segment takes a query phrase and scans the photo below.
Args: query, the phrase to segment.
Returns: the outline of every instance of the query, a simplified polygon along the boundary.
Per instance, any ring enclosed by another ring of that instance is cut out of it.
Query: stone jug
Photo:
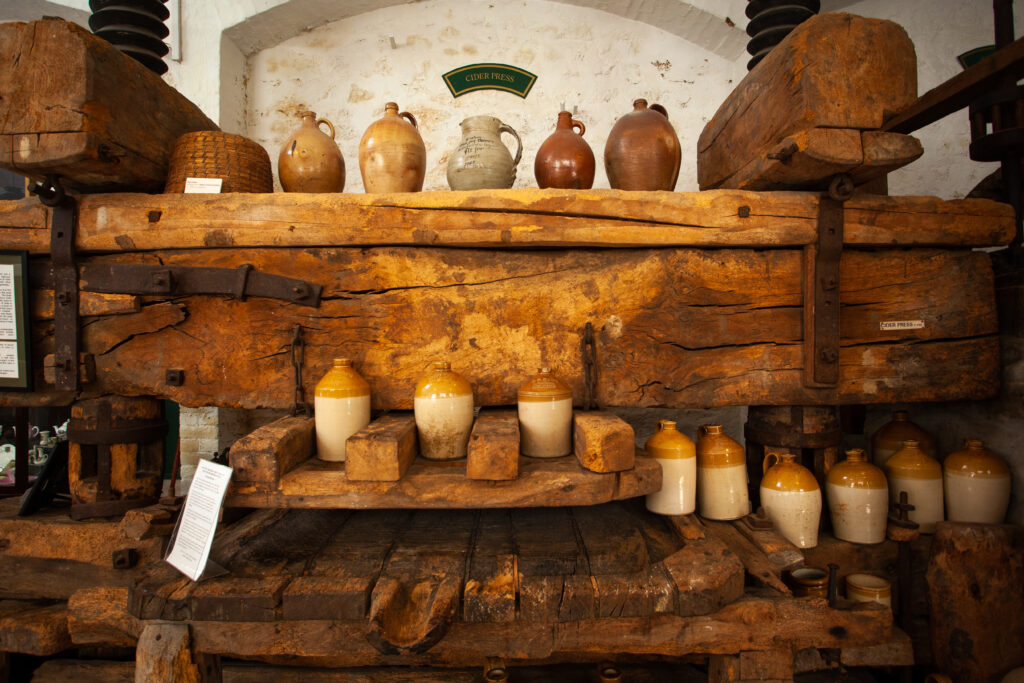
[[[721,425],[702,425],[699,430],[696,448],[697,462],[697,501],[700,516],[715,520],[730,520],[742,517],[750,512],[745,453],[743,446],[723,432]]]
[[[521,437],[520,444],[521,452],[527,456],[548,458],[566,455],[572,452],[572,389],[553,375],[550,369],[545,367],[521,386],[516,394]]]
[[[885,540],[889,502],[888,484],[883,471],[868,461],[862,449],[846,450],[846,460],[835,464],[828,473],[825,486],[835,538],[855,543],[871,544],[880,543]]]
[[[370,423],[371,395],[370,386],[352,366],[351,360],[347,358],[334,358],[332,367],[315,386],[314,401],[314,419],[316,438],[317,457],[324,460],[339,462],[345,461],[347,439]]]
[[[935,533],[937,523],[944,520],[943,470],[941,464],[922,450],[918,441],[913,439],[906,439],[902,447],[886,460],[885,470],[890,490],[890,501],[899,501],[900,491],[906,491],[908,495],[908,502],[916,508],[908,513],[909,520],[919,524],[921,533]]]
[[[604,152],[606,171],[610,185],[613,189],[632,190],[674,190],[681,162],[681,147],[673,127],[669,122],[666,110],[659,104],[648,105],[646,99],[636,99],[634,103],[634,110],[618,119],[608,136]]]
[[[366,193],[415,192],[422,190],[426,168],[426,149],[418,128],[416,118],[408,112],[399,113],[397,103],[387,102],[384,116],[371,124],[364,133],[359,146],[359,165]]]
[[[538,150],[534,165],[535,177],[540,188],[578,189],[590,189],[593,184],[595,169],[595,157],[589,145],[583,138],[586,129],[583,123],[574,119],[569,111],[562,111],[558,115],[555,131],[543,142]]]
[[[967,439],[961,449],[948,455],[943,463],[944,490],[947,518],[951,521],[1000,524],[1004,521],[1009,503],[1011,490],[1011,471],[1003,459],[985,448],[981,440]]]
[[[516,168],[522,156],[522,143],[517,132],[494,116],[480,115],[467,118],[460,125],[462,132],[462,140],[450,156],[447,167],[447,180],[452,190],[501,189],[512,187],[516,176]],[[517,149],[514,158],[500,138],[501,133],[506,133],[514,137],[517,143]]]
[[[341,152],[334,140],[336,131],[328,119],[318,119],[313,111],[305,111],[300,114],[302,123],[291,135],[282,147],[278,160],[278,175],[283,189],[287,192],[324,193],[343,192],[345,180],[345,163]],[[320,124],[326,124],[330,130],[330,137],[320,130]]]
[[[657,514],[674,515],[691,514],[696,508],[697,467],[696,447],[693,441],[678,430],[675,421],[660,420],[656,432],[645,442],[644,450],[648,457],[654,458],[661,466],[663,474],[662,488],[658,491],[647,495],[645,501],[647,509]]]
[[[414,416],[419,439],[420,453],[424,458],[434,460],[452,460],[466,457],[468,443],[474,419],[474,401],[471,385],[462,375],[452,371],[449,361],[438,361],[433,363],[431,370],[419,380],[414,393]]]
[[[822,502],[820,487],[813,473],[795,461],[795,455],[791,453],[767,453],[763,465],[764,474],[760,486],[760,494],[762,506],[780,534],[799,548],[811,548],[817,545]]]
[[[903,409],[892,412],[892,419],[873,433],[870,440],[872,461],[877,467],[884,468],[886,462],[894,453],[902,448],[904,440],[916,440],[920,448],[931,457],[935,458],[937,454],[935,439],[922,428],[909,419],[909,413]]]

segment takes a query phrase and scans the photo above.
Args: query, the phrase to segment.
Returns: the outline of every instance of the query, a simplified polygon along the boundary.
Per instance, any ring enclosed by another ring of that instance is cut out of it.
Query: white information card
[[[204,572],[212,545],[222,504],[232,473],[232,468],[204,460],[200,460],[182,510],[172,547],[165,560],[193,580],[198,581]]]

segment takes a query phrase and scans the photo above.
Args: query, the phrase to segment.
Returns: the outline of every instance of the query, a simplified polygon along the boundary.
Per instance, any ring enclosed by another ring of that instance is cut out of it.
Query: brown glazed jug
[[[385,105],[384,116],[371,124],[364,133],[359,146],[359,165],[366,193],[415,192],[422,190],[426,168],[426,149],[418,130],[417,122],[414,116],[408,112],[399,113],[397,103],[389,102]]]
[[[636,99],[633,105],[635,109],[617,120],[607,138],[604,155],[606,171],[610,185],[613,189],[632,190],[674,190],[681,162],[681,147],[673,127],[669,122],[666,110],[659,104],[648,105],[646,99]]]
[[[589,145],[583,138],[586,129],[583,123],[573,119],[570,112],[562,111],[558,115],[555,131],[543,142],[538,150],[534,166],[535,176],[539,188],[579,189],[588,189],[592,188],[595,171],[595,157]]]
[[[305,111],[300,114],[302,122],[283,145],[278,160],[278,175],[283,189],[287,192],[324,193],[343,192],[345,180],[345,165],[342,154],[335,141],[335,129],[328,119],[318,119],[313,111]],[[319,129],[321,124],[326,124],[330,130],[330,137]]]
[[[910,420],[908,412],[904,410],[893,411],[891,421],[879,428],[871,437],[872,463],[883,469],[888,458],[903,447],[903,442],[907,440],[916,440],[919,446],[925,453],[934,458],[937,454],[935,439],[922,428]]]

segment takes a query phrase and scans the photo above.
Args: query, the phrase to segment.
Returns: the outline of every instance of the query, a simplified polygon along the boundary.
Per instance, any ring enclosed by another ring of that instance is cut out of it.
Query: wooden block
[[[287,620],[327,619],[334,620],[364,619],[367,613],[372,589],[375,577],[349,575],[345,577],[335,576],[307,576],[294,578],[282,594],[282,618]]]
[[[779,568],[770,562],[767,556],[729,522],[718,522],[706,520],[705,524],[709,533],[722,542],[740,559],[749,575],[758,583],[773,589],[784,595],[791,595],[791,589],[783,582]]]
[[[129,589],[124,587],[112,588],[97,587],[79,590],[72,595],[67,604],[68,612],[67,625],[73,642],[78,645],[98,645],[134,647],[145,623],[128,612]]]
[[[627,470],[633,467],[636,448],[634,430],[628,423],[613,414],[601,411],[579,412],[574,414],[574,454],[582,466],[591,471],[603,473]]]
[[[39,656],[50,656],[68,649],[72,644],[68,629],[68,607],[64,604],[50,605],[44,602],[7,600],[0,600],[0,652],[14,652]]]
[[[880,177],[917,159],[923,154],[923,148],[919,140],[909,135],[889,132],[865,130],[861,133],[864,158],[862,164],[851,172],[855,185],[860,185],[872,179]]]
[[[755,682],[772,683],[789,683],[793,682],[794,668],[793,664],[794,656],[792,650],[786,647],[774,650],[758,651],[743,651],[736,655],[713,655],[709,658],[708,683],[751,683]]]
[[[733,526],[745,537],[764,554],[774,567],[779,570],[784,570],[803,565],[806,557],[803,552],[773,529],[755,529],[741,519],[731,522]],[[826,566],[827,564],[814,566]]]
[[[513,409],[481,411],[475,422],[471,433],[467,451],[467,477],[471,479],[488,480],[514,480],[518,475],[519,441],[520,437],[517,412]]]
[[[219,659],[193,652],[189,625],[184,623],[157,622],[145,625],[140,637],[136,651],[135,680],[156,683],[178,683],[182,681],[210,682],[221,680]]]
[[[274,576],[266,578],[218,578],[207,580],[195,585],[191,590],[189,600],[192,618],[197,620],[214,621],[272,621],[277,618],[276,609],[281,601],[281,593],[290,580],[284,577]]]
[[[131,661],[71,660],[51,659],[42,663],[32,674],[32,683],[135,683],[135,663]]]
[[[349,438],[346,445],[345,473],[348,479],[354,481],[396,481],[400,480],[416,456],[416,430],[414,416],[406,414],[389,414],[379,418]]]
[[[234,470],[234,481],[241,482],[277,483],[283,475],[312,456],[314,445],[314,419],[297,416],[281,418],[261,427],[236,442],[230,451],[230,463]]]
[[[887,117],[908,107],[916,100],[917,81],[916,58],[913,45],[903,28],[892,22],[836,13],[817,14],[797,26],[741,81],[705,127],[698,141],[698,178],[700,189],[724,187],[739,168],[763,155],[788,136],[809,128],[880,129]]]
[[[739,558],[723,543],[709,534],[704,538],[687,541],[679,551],[663,559],[662,563],[675,583],[678,594],[678,615],[683,616],[708,614],[736,600],[744,593],[744,567]],[[669,519],[686,519],[681,517]]]
[[[160,192],[163,186],[174,141],[184,132],[219,129],[201,110],[155,74],[86,29],[59,19],[45,19],[29,23],[8,23],[0,26],[0,62],[6,66],[0,73],[0,149],[4,150],[0,166],[37,178],[47,174],[58,174],[68,186],[94,190],[118,188]]]

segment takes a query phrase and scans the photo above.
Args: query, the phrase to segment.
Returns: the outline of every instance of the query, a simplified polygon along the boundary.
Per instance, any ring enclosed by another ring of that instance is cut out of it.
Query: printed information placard
[[[197,582],[204,573],[215,533],[224,497],[233,472],[232,468],[204,460],[200,460],[185,502],[166,561],[193,580]]]

